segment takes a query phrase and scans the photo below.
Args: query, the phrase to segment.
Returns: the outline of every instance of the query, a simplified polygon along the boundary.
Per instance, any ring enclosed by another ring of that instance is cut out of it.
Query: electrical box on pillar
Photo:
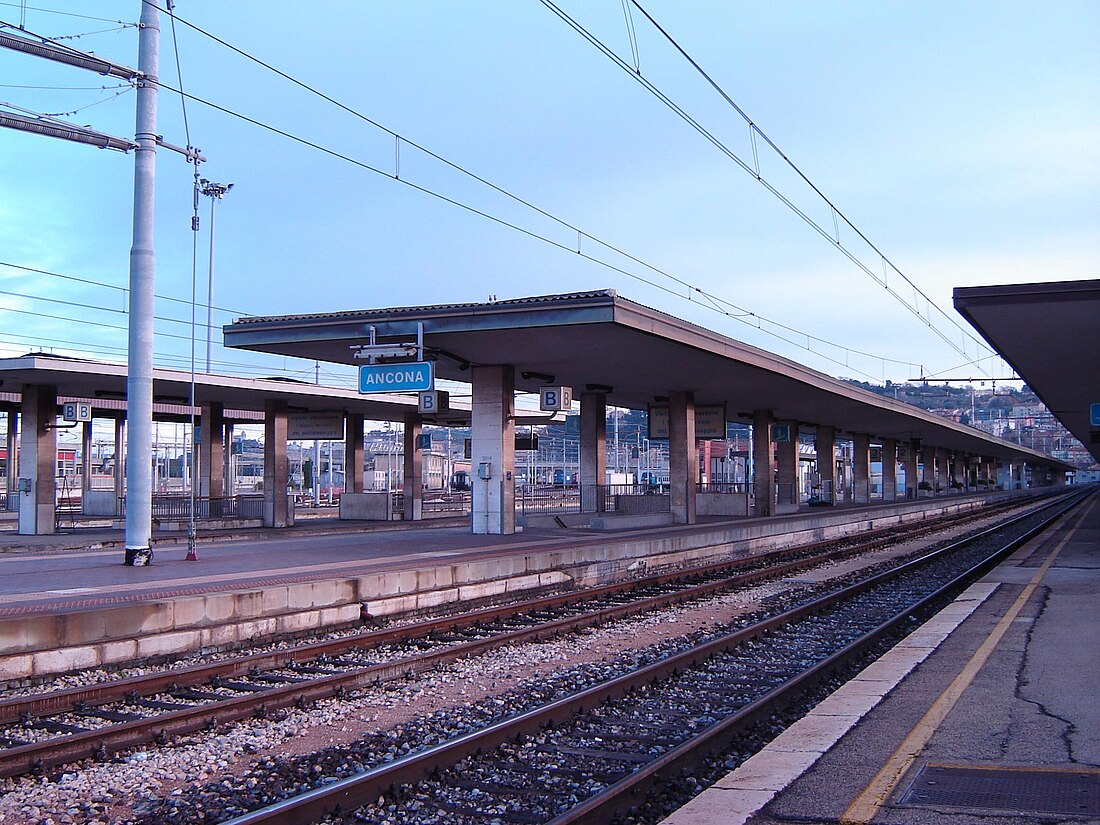
[[[490,480],[492,477],[492,471],[491,462],[480,462],[478,466],[478,478],[482,480]]]

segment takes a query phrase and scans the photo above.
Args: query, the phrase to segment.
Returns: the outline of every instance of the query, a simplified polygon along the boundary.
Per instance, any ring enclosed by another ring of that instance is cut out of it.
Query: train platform
[[[354,625],[398,615],[421,615],[442,609],[473,609],[519,592],[530,595],[609,583],[642,574],[919,521],[935,516],[976,511],[1000,498],[976,494],[846,508],[818,508],[789,515],[610,533],[576,529],[532,529],[513,535],[471,535],[468,524],[436,522],[365,524],[301,520],[289,530],[258,530],[196,545],[198,561],[186,561],[186,536],[163,537],[154,549],[154,563],[147,567],[125,567],[120,535],[94,530],[51,536],[16,536],[23,550],[0,554],[0,682],[17,683],[67,671],[175,656],[198,650],[227,650],[257,640]]]
[[[917,825],[937,823],[997,825],[1052,825],[1056,823],[1100,823],[1100,646],[1096,639],[1100,611],[1100,495],[1095,494],[1060,526],[1031,541],[897,646],[835,692],[761,751],[664,821],[664,825],[796,825],[814,823]]]

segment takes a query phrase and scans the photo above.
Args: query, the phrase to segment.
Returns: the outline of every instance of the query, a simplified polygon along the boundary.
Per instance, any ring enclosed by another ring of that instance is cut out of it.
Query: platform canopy
[[[836,427],[838,431],[904,440],[918,438],[928,445],[1008,461],[1027,461],[1060,469],[1069,467],[1049,456],[999,439],[904,403],[874,394],[773,354],[620,297],[612,289],[490,302],[348,311],[334,313],[242,318],[223,328],[226,346],[347,364],[363,363],[356,354],[374,332],[376,342],[414,342],[421,327],[426,356],[435,360],[437,377],[469,382],[471,365],[513,365],[517,389],[534,392],[548,385],[571,386],[576,396],[586,391],[605,391],[610,405],[645,411],[650,404],[666,402],[670,391],[693,390],[696,404],[726,404],[728,421],[749,421],[754,410],[770,409],[776,419]]]
[[[416,398],[396,395],[363,396],[352,390],[277,378],[247,378],[201,373],[195,373],[195,399],[197,406],[209,402],[222,403],[227,410],[263,412],[267,400],[285,401],[291,411],[312,412],[340,411],[361,414],[369,420],[401,420],[406,411],[416,411]],[[126,365],[34,353],[14,358],[0,359],[0,392],[17,394],[27,385],[48,385],[56,387],[58,397],[91,400],[98,409],[125,409],[126,385]],[[179,370],[153,369],[153,394],[159,418],[168,419],[190,403],[191,373]]]
[[[1100,403],[1100,280],[1075,281],[957,288],[953,291],[955,307],[1016,371],[1067,429],[1095,456],[1100,461],[1100,426],[1090,426],[1090,407]]]

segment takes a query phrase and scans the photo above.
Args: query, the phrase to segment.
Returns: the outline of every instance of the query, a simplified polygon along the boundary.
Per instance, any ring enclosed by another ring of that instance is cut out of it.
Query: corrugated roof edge
[[[597,298],[618,298],[615,289],[602,289],[579,292],[508,299],[489,302],[473,302],[371,309],[275,316],[251,316],[235,319],[232,325],[245,324],[364,317],[373,317],[396,314],[483,308],[494,308],[558,302],[567,302]]]

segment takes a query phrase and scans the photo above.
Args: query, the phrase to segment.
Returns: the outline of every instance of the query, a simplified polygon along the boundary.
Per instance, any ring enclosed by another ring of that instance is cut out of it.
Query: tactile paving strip
[[[1093,769],[1059,769],[1004,767],[984,767],[928,764],[922,768],[900,800],[901,804],[914,804],[1089,816],[1100,815],[1100,771]]]

